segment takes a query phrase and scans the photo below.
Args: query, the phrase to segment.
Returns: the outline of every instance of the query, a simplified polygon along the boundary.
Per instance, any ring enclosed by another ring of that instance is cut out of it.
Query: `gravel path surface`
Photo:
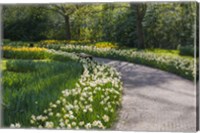
[[[196,88],[194,88],[194,83],[188,80],[182,78],[170,73],[144,66],[126,62],[99,58],[94,58],[96,61],[107,64],[116,68],[122,75],[123,87],[124,87],[123,94],[122,107],[119,112],[119,118],[114,126],[114,130],[121,130],[144,131],[192,131],[190,132],[196,131]]]

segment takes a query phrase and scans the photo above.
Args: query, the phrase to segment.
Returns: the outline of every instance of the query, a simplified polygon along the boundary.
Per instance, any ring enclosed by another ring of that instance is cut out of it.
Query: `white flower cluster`
[[[116,116],[116,112],[121,102],[122,88],[122,84],[120,80],[120,74],[114,69],[105,65],[101,65],[95,62],[87,60],[81,59],[84,68],[84,72],[79,81],[74,89],[67,89],[63,91],[61,97],[54,102],[55,103],[50,103],[48,108],[44,112],[42,115],[36,116],[32,115],[30,122],[33,127],[44,128],[54,128],[61,129],[65,128],[69,129],[73,128],[74,129],[84,128],[86,129],[97,128],[104,129],[110,127]]]
[[[19,123],[14,123],[16,124],[11,124],[10,127],[13,128],[20,128],[21,126],[21,124]]]
[[[129,50],[120,50],[109,48],[99,48],[91,46],[70,45],[69,45],[65,45],[67,46],[61,47],[61,50],[72,52],[83,52],[91,54],[96,56],[113,58],[118,59],[126,60],[132,62],[141,64],[150,65],[154,67],[157,67],[163,70],[170,71],[176,73],[180,75],[183,75],[191,77],[191,78],[195,76],[195,69],[194,60],[178,56],[162,55],[149,52],[145,52]]]

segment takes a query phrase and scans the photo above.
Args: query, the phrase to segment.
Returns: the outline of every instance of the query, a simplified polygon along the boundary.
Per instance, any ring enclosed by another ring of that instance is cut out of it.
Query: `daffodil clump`
[[[97,42],[99,43],[95,43],[95,47],[98,48],[117,48],[119,47],[115,44],[110,42]]]
[[[42,52],[46,50],[45,48],[35,47],[30,47],[32,48],[28,47],[19,47],[21,48],[9,46],[4,46],[3,49],[3,51],[18,51],[31,52]]]
[[[75,88],[71,89],[67,89],[62,91],[62,95],[55,101],[49,103],[49,107],[45,109],[41,115],[32,115],[30,119],[30,123],[33,128],[47,128],[68,129],[92,129],[90,128],[97,129],[105,129],[111,127],[113,123],[116,119],[117,114],[117,110],[121,103],[122,89],[122,83],[120,80],[120,75],[115,69],[110,67],[106,65],[101,65],[95,62],[88,60],[82,59],[79,61],[83,64],[84,70],[83,74],[77,83]],[[19,127],[19,123],[15,124],[11,124],[11,127],[15,127],[15,128]],[[41,100],[37,102],[42,102]]]
[[[64,42],[64,44],[68,42],[69,41],[63,40],[42,40],[44,41],[40,41],[39,43],[45,45],[59,44],[63,44]]]
[[[69,53],[61,51],[57,51],[52,49],[50,50],[45,48],[35,47],[17,47],[7,46],[3,46],[3,57],[9,59],[46,59],[58,61],[69,61],[73,60],[74,61],[78,61],[79,59],[75,54],[71,53]]]
[[[3,49],[3,56],[6,58],[16,58],[14,59],[18,58],[31,59],[43,59],[47,57],[47,49],[43,48],[35,47],[17,47],[7,46],[3,46],[2,51]]]
[[[91,61],[82,60],[84,68],[84,72],[80,79],[75,88],[70,90],[68,89],[62,91],[62,95],[59,99],[54,102],[49,103],[49,108],[44,110],[43,114],[38,116],[32,115],[30,122],[34,127],[43,128],[58,128],[58,129],[62,128],[71,129],[71,128],[75,129],[84,128],[88,129],[93,128],[97,128],[102,129],[109,128],[112,124],[116,117],[116,113],[117,109],[120,105],[121,101],[122,83],[120,81],[120,76],[115,69],[104,65],[100,65]]]
[[[79,46],[71,45],[67,45],[62,47],[61,46],[61,50],[71,52],[83,52],[94,55],[95,56],[109,58],[127,61],[139,64],[141,64],[157,68],[174,73],[183,77],[193,80],[196,74],[195,72],[195,68],[194,59],[177,56],[165,55],[158,54],[150,52],[139,51],[125,50],[119,50],[111,48],[100,48],[88,46]]]

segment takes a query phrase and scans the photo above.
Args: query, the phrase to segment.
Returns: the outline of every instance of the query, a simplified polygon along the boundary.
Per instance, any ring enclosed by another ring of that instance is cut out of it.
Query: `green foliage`
[[[44,59],[48,57],[49,55],[49,54],[46,49],[40,48],[30,48],[24,47],[20,48],[16,48],[8,46],[4,47],[3,48],[3,57],[5,58],[20,59]]]
[[[29,44],[33,42],[19,41],[12,41],[8,39],[4,39],[3,42],[3,46],[7,46],[20,47],[24,47],[22,46],[27,47],[29,47],[31,45]]]
[[[45,34],[46,32],[48,20],[48,16],[45,14],[48,13],[44,10],[44,6],[39,5],[37,6],[4,6],[3,12],[4,30],[4,38],[8,38],[12,40],[31,41],[35,41],[39,40],[44,39],[46,38]]]
[[[48,50],[44,48],[32,47],[33,48],[23,47],[14,47],[6,46],[4,47],[3,48],[3,56],[4,58],[13,59],[47,59],[59,61],[78,61],[78,57],[76,55],[69,53],[57,52],[53,50]]]
[[[60,51],[59,51],[50,50],[48,51],[49,55],[48,59],[55,60],[56,61],[60,61],[62,62],[71,61],[77,62],[81,59],[77,58],[79,57],[77,56],[72,53],[68,53]]]
[[[36,63],[30,60],[23,60],[25,61],[21,60],[8,60],[10,61],[6,62],[6,68],[8,71],[19,72],[32,72],[36,70]]]
[[[179,47],[180,55],[185,55],[194,57],[194,46],[190,45],[188,46],[181,46]]]
[[[3,42],[3,44],[7,44],[11,43],[11,40],[9,39],[4,39]]]
[[[25,126],[29,125],[31,114],[40,114],[44,109],[48,107],[49,102],[56,100],[61,94],[61,91],[67,88],[69,89],[75,86],[75,84],[82,73],[83,69],[80,63],[68,62],[63,63],[59,62],[44,61],[22,60],[7,60],[7,69],[3,71],[3,79],[2,84],[4,89],[3,92],[3,96],[4,126],[10,126],[10,123],[20,122]]]
[[[146,43],[147,48],[159,48],[176,49],[179,44],[184,45],[190,45],[194,44],[194,23],[196,12],[195,14],[196,7],[196,3],[190,2],[192,3],[156,3],[152,4],[152,3],[148,4],[146,15],[144,19],[145,40],[145,45]]]
[[[117,110],[120,105],[121,101],[122,84],[120,81],[120,77],[116,70],[107,66],[98,64],[98,63],[88,60],[82,59],[79,60],[78,57],[73,54],[60,51],[49,50],[47,60],[25,60],[24,55],[18,60],[3,60],[4,66],[3,88],[4,86],[3,96],[4,126],[8,126],[11,124],[12,127],[19,127],[19,124],[14,125],[10,123],[19,123],[24,127],[54,128],[87,128],[85,129],[94,128],[98,128],[103,129],[111,127],[114,121],[116,120]],[[42,50],[37,48],[32,49],[28,48],[18,48],[6,47],[7,51],[21,52],[24,50],[29,51],[34,50]],[[63,63],[56,61],[64,61]],[[73,62],[78,60],[79,62]],[[83,76],[79,76],[83,73]],[[76,80],[80,77],[80,80]]]
[[[68,89],[62,91],[62,95],[55,101],[50,103],[48,108],[46,108],[42,114],[38,115],[33,115],[31,118],[31,123],[34,127],[47,128],[60,128],[65,129],[65,128],[69,129],[73,128],[74,129],[84,128],[88,129],[92,128],[97,129],[101,129],[110,128],[115,120],[116,120],[117,110],[121,102],[122,83],[120,82],[119,73],[114,69],[104,65],[101,65],[95,62],[88,60],[82,60],[83,66],[84,66],[84,70],[83,74],[80,79],[76,84],[75,88],[70,90]]]
[[[124,13],[125,14],[120,13],[117,20],[115,20],[115,29],[114,33],[115,37],[113,41],[118,42],[123,46],[123,45],[131,47],[136,47],[137,42],[136,27],[136,15],[134,11],[134,10],[129,9],[129,10],[126,9]],[[120,11],[119,9],[118,13]]]
[[[134,63],[141,64],[149,66],[174,73],[183,77],[193,80],[195,76],[194,67],[194,59],[192,58],[188,58],[182,57],[176,54],[166,54],[162,53],[162,54],[154,52],[149,52],[141,51],[125,50],[108,49],[104,49],[87,46],[80,46],[68,45],[64,47],[61,47],[61,51],[62,50],[70,52],[83,52],[94,55],[94,56],[115,59],[132,62]]]
[[[139,48],[142,47],[138,45],[139,39],[142,35],[138,36],[138,29],[139,25],[137,24],[138,20],[142,21],[141,31],[143,31],[144,35],[145,48],[154,48],[177,49],[177,45],[185,46],[194,44],[194,23],[196,15],[196,10],[197,6],[195,2],[179,3],[172,2],[174,3],[147,3],[144,12],[142,12],[145,16],[141,18],[136,9],[138,7],[133,3],[118,3],[84,4],[60,4],[28,6],[21,5],[19,6],[4,6],[3,12],[4,32],[4,38],[14,40],[21,40],[35,41],[47,39],[68,40],[88,40],[91,42],[105,41],[116,42],[124,46],[135,47]],[[53,46],[46,46],[50,48]]]
[[[179,50],[163,49],[155,48],[153,49],[144,49],[145,52],[152,52],[158,54],[159,54],[163,55],[161,54],[166,55],[170,55],[174,56],[172,55],[177,56],[179,55]]]

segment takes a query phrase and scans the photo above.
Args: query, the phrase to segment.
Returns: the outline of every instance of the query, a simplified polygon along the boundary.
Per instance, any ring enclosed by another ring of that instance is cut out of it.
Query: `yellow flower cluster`
[[[94,45],[98,48],[117,48],[118,46],[116,44],[108,42],[99,42]]]
[[[28,48],[30,47],[19,47],[21,48],[17,47],[5,46],[3,46],[3,51],[16,51],[29,52],[29,51],[32,52],[41,52],[47,50],[44,48],[34,47]]]

